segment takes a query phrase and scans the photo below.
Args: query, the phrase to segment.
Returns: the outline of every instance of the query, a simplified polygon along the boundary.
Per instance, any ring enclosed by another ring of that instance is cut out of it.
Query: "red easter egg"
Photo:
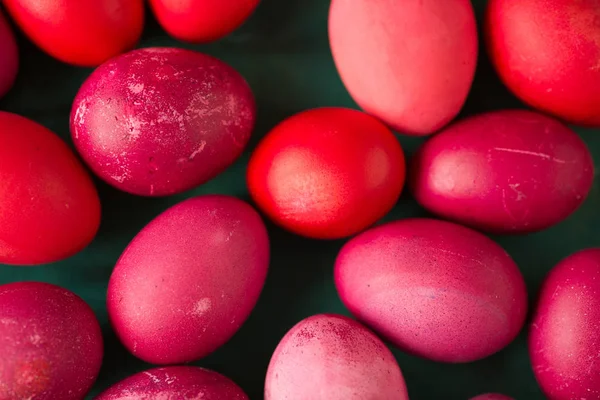
[[[144,9],[143,0],[104,0],[82,1],[60,0],[4,0],[3,4],[16,23],[33,42],[48,54],[66,63],[82,66],[96,66],[110,58],[134,47],[142,33],[144,18]]]
[[[95,236],[100,222],[100,202],[92,181],[74,154],[62,140],[52,132],[39,124],[20,116],[5,112],[0,112],[0,177],[2,184],[0,191],[0,263],[23,265],[49,263],[69,257],[87,246]]]
[[[509,89],[523,101],[536,108],[571,122],[584,125],[600,126],[600,2],[592,0],[575,1],[571,0],[491,0],[488,4],[486,21],[487,46],[491,58],[500,76]]]
[[[228,35],[240,26],[253,12],[259,3],[259,0],[150,0],[150,4],[161,26],[173,37],[184,41],[197,43],[214,41]]]
[[[262,210],[279,225],[295,233],[312,238],[330,239],[346,237],[363,230],[385,215],[395,204],[401,192],[405,177],[404,155],[399,143],[390,130],[375,118],[356,110],[341,108],[319,108],[300,113],[286,120],[273,129],[258,146],[249,162],[247,180],[251,196]]]
[[[529,351],[535,377],[549,400],[594,399],[600,398],[600,369],[597,364],[600,346],[600,248],[593,248],[580,251],[562,260],[547,276],[542,286],[536,308],[533,315],[529,340]]]

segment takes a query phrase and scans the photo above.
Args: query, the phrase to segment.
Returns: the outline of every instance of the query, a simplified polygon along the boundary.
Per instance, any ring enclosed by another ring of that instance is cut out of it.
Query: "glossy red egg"
[[[276,126],[260,143],[250,160],[247,173],[247,181],[251,196],[261,209],[277,224],[295,233],[312,238],[329,239],[347,237],[368,227],[386,214],[395,204],[401,192],[405,177],[405,164],[403,152],[396,138],[388,128],[376,119],[360,111],[343,108],[319,108],[297,114]]]
[[[82,66],[96,66],[110,58],[134,47],[141,35],[144,21],[144,7],[143,0],[95,0],[91,1],[55,0],[4,0],[2,3],[20,28],[33,42],[48,54],[66,63]]]
[[[100,202],[92,181],[74,154],[62,140],[48,129],[26,118],[6,112],[0,112],[0,178],[2,182],[0,189],[0,263],[23,265],[41,264],[57,261],[73,255],[88,245],[96,234],[100,221]]]
[[[600,3],[595,0],[490,0],[488,4],[486,23],[487,46],[491,58],[500,76],[509,89],[523,101],[536,108],[555,115],[570,122],[585,125],[600,126]]]
[[[150,0],[150,4],[158,21],[168,34],[180,40],[197,43],[214,41],[228,35],[241,25],[253,12],[259,3],[259,0]]]

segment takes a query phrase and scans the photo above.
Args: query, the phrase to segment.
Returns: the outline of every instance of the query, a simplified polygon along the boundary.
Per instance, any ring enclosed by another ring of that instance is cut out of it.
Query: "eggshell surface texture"
[[[158,216],[137,235],[122,254],[111,276],[108,289],[107,304],[110,319],[117,334],[127,349],[142,360],[155,364],[176,364],[198,359],[210,353],[230,339],[247,318],[256,303],[265,281],[269,259],[269,243],[265,227],[259,215],[247,204],[233,197],[213,195],[192,198],[178,204]]]
[[[335,283],[342,301],[356,317],[404,351],[439,362],[461,363],[479,360],[499,351],[514,339],[524,324],[527,306],[527,293],[522,275],[508,254],[492,240],[473,230],[448,222],[430,219],[405,219],[368,230],[349,241],[341,250],[335,263]]]
[[[149,196],[162,196],[183,192],[212,179],[236,160],[248,142],[255,120],[255,105],[252,93],[246,82],[233,68],[213,57],[189,50],[173,48],[146,48],[133,51],[107,62],[94,71],[81,88],[75,100],[71,115],[71,132],[75,145],[85,160],[98,176],[117,188],[135,194]]]
[[[474,77],[477,60],[478,44],[475,16],[469,0],[377,0],[332,0],[329,15],[329,39],[334,60],[341,78],[350,94],[362,109],[379,118],[399,132],[414,135],[426,135],[438,130],[448,123],[458,114],[466,99]]]
[[[13,85],[17,74],[19,62],[17,45],[12,31],[2,12],[0,10],[0,54],[3,54],[0,58],[0,97],[4,96]]]
[[[529,346],[532,365],[537,381],[550,400],[591,399],[600,398],[600,369],[596,366],[600,352],[600,248],[594,248],[581,251],[570,256],[560,262],[549,274],[543,283],[538,302],[532,321],[529,339]]]
[[[141,35],[144,21],[144,5],[142,0],[105,0],[83,1],[61,0],[3,0],[2,3],[20,28],[31,40],[45,52],[63,62],[80,66],[97,66],[108,59],[134,47]]]
[[[475,397],[470,400],[515,400],[512,398],[501,394],[497,394],[491,393],[489,394],[483,394]]]
[[[73,293],[54,285],[36,282],[19,282],[0,286],[0,346],[2,353],[0,360],[0,400],[21,400],[25,399],[46,400],[82,400],[95,381],[100,369],[103,355],[103,344],[100,327],[93,312],[87,304]]]
[[[116,384],[95,398],[95,400],[130,400],[134,399],[149,400],[174,400],[187,399],[210,400],[248,400],[247,395],[233,382],[224,376],[212,371],[197,367],[179,366],[152,369],[135,374]]]
[[[423,207],[440,216],[486,231],[497,233],[520,233],[538,231],[549,227],[565,219],[582,204],[592,186],[594,174],[593,160],[586,145],[577,134],[559,122],[549,117],[525,110],[506,110],[481,114],[461,121],[449,127],[425,143],[414,158],[411,173],[410,186],[415,198]]]
[[[100,221],[100,205],[97,193],[90,178],[74,154],[62,140],[48,129],[26,118],[8,112],[0,112],[0,179],[2,183],[0,190],[0,263],[19,265],[28,265],[48,263],[64,259],[80,251],[92,241],[98,229]]]
[[[278,224],[291,231],[304,236],[325,239],[339,238],[351,235],[368,227],[393,208],[401,192],[405,177],[405,164],[403,152],[397,140],[388,128],[374,118],[359,111],[342,108],[319,108],[297,114],[276,126],[263,140],[252,155],[248,168],[247,179],[250,194],[261,209]]]
[[[259,0],[150,0],[150,4],[160,24],[171,36],[184,41],[196,43],[210,42],[221,38],[231,33],[241,25],[253,12],[259,4]]]
[[[298,323],[286,334],[277,347],[270,361],[265,384],[265,400],[303,400],[307,399],[352,400],[374,399],[381,400],[408,400],[406,386],[400,369],[393,355],[380,339],[365,327],[353,320],[343,316],[322,314],[310,317]]]
[[[522,100],[534,107],[574,123],[600,127],[600,4],[595,0],[580,1],[564,0],[491,0],[488,4],[486,20],[487,45],[489,53],[498,73],[506,85]],[[534,14],[538,18],[530,18]]]

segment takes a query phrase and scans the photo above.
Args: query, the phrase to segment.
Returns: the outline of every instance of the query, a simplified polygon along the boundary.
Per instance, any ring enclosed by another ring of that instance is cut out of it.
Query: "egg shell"
[[[155,364],[172,364],[183,363],[201,358],[212,352],[230,339],[247,318],[256,303],[265,281],[269,260],[269,242],[265,226],[257,212],[245,202],[229,196],[209,195],[188,199],[165,211],[139,232],[122,254],[110,278],[107,297],[107,306],[110,319],[117,334],[127,349],[142,360]]]
[[[492,393],[488,393],[490,394],[483,394],[475,397],[470,400],[514,400],[513,398],[500,394]]]
[[[256,0],[150,0],[149,2],[156,17],[162,27],[173,37],[187,42],[198,43],[204,43],[217,40],[231,33],[241,25],[254,12],[260,1]]]
[[[231,67],[216,58],[194,51],[175,48],[147,48],[135,50],[115,58],[96,69],[82,86],[74,102],[71,114],[71,133],[77,149],[94,172],[101,178],[117,188],[130,193],[147,196],[164,196],[179,193],[195,187],[213,178],[235,161],[241,154],[248,141],[255,122],[255,105],[252,93],[245,80]]]
[[[0,263],[19,265],[34,265],[59,261],[77,253],[90,243],[98,230],[100,219],[100,202],[92,181],[74,154],[62,140],[51,131],[35,122],[15,114],[0,111],[0,174],[2,181],[0,192]]]
[[[114,385],[96,397],[95,400],[130,400],[134,399],[145,400],[177,400],[181,399],[212,400],[248,400],[247,395],[232,381],[226,377],[213,371],[201,368],[188,366],[172,366],[161,368],[155,368],[135,374]]]
[[[376,335],[357,322],[345,316],[329,314],[319,314],[305,319],[294,326],[283,338],[277,347],[271,359],[268,369],[265,387],[265,400],[297,400],[316,399],[339,400],[363,400],[367,399],[388,400],[408,400],[407,389],[400,369],[392,353]]]
[[[543,283],[532,320],[529,338],[529,349],[532,365],[537,381],[550,400],[592,399],[600,398],[600,369],[597,362],[600,358],[600,248],[591,248],[576,253],[562,260],[549,274]]]
[[[275,222],[290,231],[308,237],[323,239],[334,239],[349,236],[370,226],[392,209],[401,194],[405,179],[405,161],[402,149],[397,139],[387,127],[372,116],[353,109],[326,107],[301,112],[287,119],[274,128],[262,141],[251,156],[247,171],[247,181],[250,194],[259,207]]]
[[[342,301],[357,318],[404,351],[436,361],[454,363],[475,361],[494,354],[512,342],[524,325],[527,308],[527,293],[522,275],[510,256],[497,244],[482,234],[462,226],[440,220],[415,218],[388,223],[367,231],[350,240],[341,250],[335,263],[335,283]]]
[[[3,0],[3,4],[20,29],[40,48],[53,57],[63,62],[79,66],[97,66],[108,59],[134,47],[141,35],[144,22],[144,0],[105,0],[83,1],[59,0]]]
[[[499,75],[507,87],[523,101],[536,108],[577,124],[593,126],[600,126],[600,55],[600,5],[597,0],[576,1],[568,0],[489,0],[487,8],[485,25],[488,51]]]
[[[583,203],[591,188],[594,176],[594,166],[592,157],[586,145],[577,134],[553,118],[525,110],[505,110],[480,114],[455,123],[425,143],[414,158],[411,167],[410,186],[415,199],[427,210],[445,218],[486,231],[496,233],[524,233],[542,230],[554,225],[568,217]]]
[[[478,41],[475,17],[470,0],[332,0],[329,15],[329,38],[331,49],[337,69],[345,86],[358,105],[367,112],[376,116],[401,133],[420,136],[430,134],[450,122],[460,111],[466,99],[474,77],[478,52]]]
[[[0,53],[2,56],[0,59],[0,97],[5,95],[13,85],[14,82],[17,75],[19,63],[18,50],[14,35],[9,25],[2,12],[0,10]]]
[[[99,324],[91,308],[81,299],[70,291],[54,285],[38,282],[21,282],[0,285],[0,348],[2,352],[0,359],[0,400],[21,400],[25,399],[46,400],[79,400],[84,398],[98,376],[103,356],[103,342]]]

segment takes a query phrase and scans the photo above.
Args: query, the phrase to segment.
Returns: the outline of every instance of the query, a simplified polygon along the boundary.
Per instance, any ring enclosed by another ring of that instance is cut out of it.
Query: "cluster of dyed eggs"
[[[402,1],[332,0],[329,17],[329,37],[333,58],[345,86],[362,111],[338,107],[317,108],[294,114],[273,128],[254,149],[247,168],[247,187],[255,207],[229,195],[208,195],[189,198],[161,213],[135,236],[119,258],[108,283],[107,308],[111,325],[124,346],[137,358],[161,366],[132,376],[104,391],[96,400],[203,398],[215,400],[247,400],[246,394],[234,382],[217,372],[183,365],[213,353],[239,330],[256,305],[269,271],[270,242],[261,214],[289,232],[316,240],[347,239],[333,267],[338,295],[356,320],[340,315],[318,314],[296,323],[275,348],[265,379],[265,400],[407,400],[410,389],[385,341],[405,352],[439,362],[466,364],[502,351],[525,326],[529,299],[521,271],[509,255],[485,233],[522,234],[544,230],[568,218],[585,201],[594,180],[594,163],[586,144],[566,123],[600,127],[600,8],[596,1],[538,0],[489,0],[485,24],[486,42],[491,59],[506,86],[534,109],[493,111],[455,121],[471,89],[478,57],[477,23],[469,0],[406,0]],[[183,193],[214,178],[235,162],[247,147],[255,125],[257,106],[250,86],[236,70],[219,59],[195,51],[169,47],[133,49],[145,25],[143,0],[54,1],[4,0],[5,9],[21,31],[42,50],[66,64],[97,67],[81,87],[71,106],[70,129],[77,156],[54,132],[22,116],[0,111],[0,263],[15,265],[39,265],[63,260],[83,250],[94,238],[101,222],[101,202],[87,169],[114,188],[134,195],[156,197]],[[103,347],[101,328],[89,305],[66,289],[39,281],[0,285],[0,399],[82,399],[96,381],[102,363]],[[532,368],[541,387],[550,400],[600,399],[600,369],[593,366],[600,351],[600,249],[586,249],[563,260],[546,278],[534,310],[529,342]],[[215,41],[237,29],[256,9],[259,0],[150,0],[150,7],[168,35],[192,43]],[[0,14],[0,97],[10,90],[18,71],[18,54],[13,32]],[[419,204],[438,218],[412,218],[373,226],[395,206],[406,185]],[[393,131],[412,136],[431,136],[408,163]],[[472,400],[510,400],[503,394],[483,394]]]

